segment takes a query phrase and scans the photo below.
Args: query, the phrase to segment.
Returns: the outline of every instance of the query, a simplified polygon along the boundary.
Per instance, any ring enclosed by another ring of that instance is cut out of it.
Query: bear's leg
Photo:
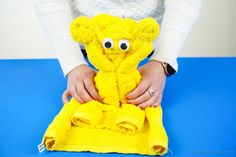
[[[145,111],[140,109],[140,108],[135,105],[131,104],[122,104],[122,106],[119,111],[116,118],[115,123],[115,124],[118,128],[118,130],[124,133],[129,134],[134,134],[140,130],[143,126],[143,125],[145,118]]]
[[[105,105],[97,101],[93,100],[81,105],[80,106],[77,110],[76,110],[72,116],[71,120],[72,124],[73,124],[77,126],[84,127],[91,127],[89,128],[95,127],[98,122],[99,122],[101,118],[103,113],[103,109],[102,105]]]

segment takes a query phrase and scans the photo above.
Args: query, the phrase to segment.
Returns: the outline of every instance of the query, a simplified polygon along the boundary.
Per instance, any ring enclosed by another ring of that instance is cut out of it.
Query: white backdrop
[[[36,58],[53,58],[55,56],[41,28],[38,20],[34,12],[32,0],[25,0],[21,1],[17,0],[1,0],[0,11],[0,59]],[[195,57],[208,56],[236,56],[236,8],[235,10],[236,0],[205,0],[203,6],[199,19],[188,39],[180,55],[181,56],[191,56]]]

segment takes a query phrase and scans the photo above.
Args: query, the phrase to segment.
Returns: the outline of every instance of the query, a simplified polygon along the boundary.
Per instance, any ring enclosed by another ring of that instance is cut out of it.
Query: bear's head
[[[142,43],[152,43],[159,33],[159,26],[157,22],[152,18],[146,18],[138,22],[130,18],[121,18],[113,16],[106,14],[100,14],[91,18],[83,16],[76,18],[72,23],[70,28],[71,36],[75,41],[80,43],[86,47],[90,46],[99,47],[103,50],[102,54],[104,55],[112,61],[115,58],[121,58],[123,60],[128,56],[134,53],[141,47]],[[94,53],[92,52],[86,52],[89,53]]]

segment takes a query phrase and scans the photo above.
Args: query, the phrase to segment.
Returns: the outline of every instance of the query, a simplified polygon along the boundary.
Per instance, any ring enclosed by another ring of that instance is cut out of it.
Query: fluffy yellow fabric
[[[85,45],[89,60],[99,70],[94,80],[99,93],[102,98],[102,102],[92,101],[82,104],[78,103],[73,97],[69,103],[65,104],[60,112],[49,126],[44,136],[43,141],[48,150],[79,151],[89,151],[101,153],[112,152],[145,154],[150,155],[162,155],[167,152],[168,144],[168,138],[162,123],[162,110],[161,105],[155,108],[149,107],[143,110],[132,104],[127,104],[125,95],[134,89],[141,80],[141,76],[137,69],[138,63],[148,55],[153,49],[153,41],[159,33],[159,26],[155,20],[151,18],[146,18],[138,22],[132,19],[126,18],[120,18],[105,14],[101,14],[91,18],[83,17],[79,17],[72,22],[71,27],[71,34],[74,40]]]

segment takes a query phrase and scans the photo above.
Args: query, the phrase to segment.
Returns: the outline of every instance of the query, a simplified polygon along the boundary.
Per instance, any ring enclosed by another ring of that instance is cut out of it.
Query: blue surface
[[[179,156],[183,157],[194,156],[236,156],[236,127],[235,123],[236,119],[236,58],[181,58],[179,61],[179,73],[172,78],[168,78],[163,100],[164,118],[164,122],[169,138],[169,146],[173,153],[170,153],[165,156]],[[0,103],[0,120],[0,157],[13,156],[20,156],[24,157],[33,156],[79,157],[85,156],[90,157],[98,156],[103,157],[111,156],[116,157],[137,157],[140,155],[128,155],[111,153],[109,154],[100,154],[84,152],[82,153],[58,152],[48,152],[38,153],[37,146],[41,141],[41,139],[48,125],[59,111],[62,106],[61,99],[61,95],[66,86],[66,82],[59,65],[56,60],[0,60]]]

